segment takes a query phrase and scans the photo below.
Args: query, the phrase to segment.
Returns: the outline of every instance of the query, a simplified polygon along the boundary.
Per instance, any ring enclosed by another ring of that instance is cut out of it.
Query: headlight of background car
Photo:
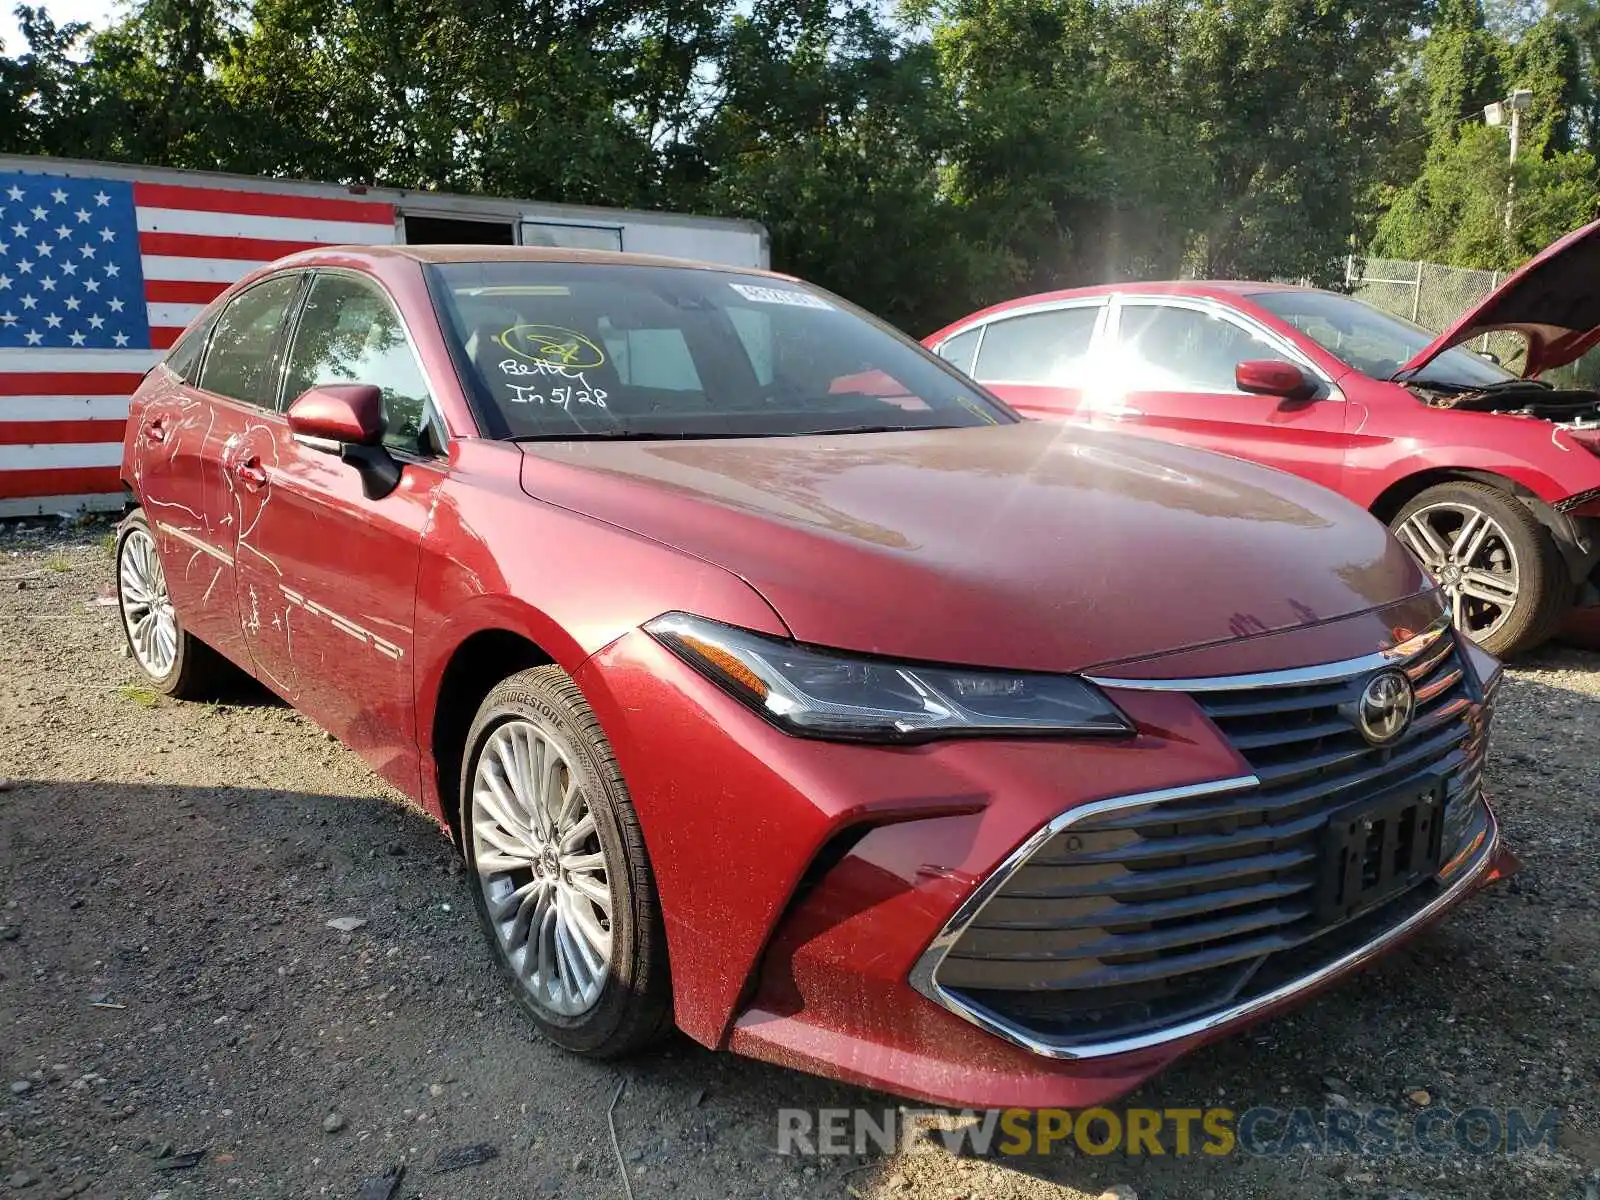
[[[907,741],[962,734],[1129,734],[1134,727],[1094,686],[1072,676],[893,663],[815,649],[682,613],[668,613],[645,625],[647,631],[690,665],[788,733],[822,738]]]

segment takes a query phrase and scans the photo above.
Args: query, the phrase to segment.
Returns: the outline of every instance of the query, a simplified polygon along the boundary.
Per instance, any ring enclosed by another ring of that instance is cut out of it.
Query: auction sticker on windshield
[[[730,287],[746,299],[758,303],[769,303],[819,309],[832,309],[832,305],[819,297],[805,292],[760,286],[731,283]]]

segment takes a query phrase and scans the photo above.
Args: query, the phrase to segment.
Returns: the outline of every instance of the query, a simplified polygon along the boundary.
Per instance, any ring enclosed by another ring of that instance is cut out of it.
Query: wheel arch
[[[423,769],[433,771],[432,783],[441,814],[454,840],[460,845],[460,805],[459,782],[468,733],[485,696],[501,681],[523,670],[556,663],[556,658],[525,632],[500,626],[489,626],[466,635],[448,655],[434,690],[429,745]]]
[[[1556,510],[1527,485],[1493,471],[1462,467],[1447,467],[1416,471],[1389,484],[1368,507],[1371,514],[1388,525],[1408,503],[1430,487],[1451,482],[1474,482],[1495,488],[1523,504],[1550,533],[1562,555],[1574,583],[1581,583],[1594,569],[1600,546],[1575,519]]]

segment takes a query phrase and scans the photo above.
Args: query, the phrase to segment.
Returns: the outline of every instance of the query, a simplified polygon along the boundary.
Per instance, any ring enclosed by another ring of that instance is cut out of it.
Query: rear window
[[[431,266],[430,281],[445,329],[490,435],[515,438],[772,436],[985,425],[1016,419],[913,342],[829,295],[792,281],[713,270],[586,263],[496,261]]]

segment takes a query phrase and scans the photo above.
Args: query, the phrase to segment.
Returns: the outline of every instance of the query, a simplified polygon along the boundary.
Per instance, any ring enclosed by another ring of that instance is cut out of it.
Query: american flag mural
[[[210,186],[0,170],[0,516],[74,510],[120,494],[118,471],[128,399],[144,375],[210,300],[250,270],[283,255],[318,245],[392,243],[396,215],[390,203]]]

